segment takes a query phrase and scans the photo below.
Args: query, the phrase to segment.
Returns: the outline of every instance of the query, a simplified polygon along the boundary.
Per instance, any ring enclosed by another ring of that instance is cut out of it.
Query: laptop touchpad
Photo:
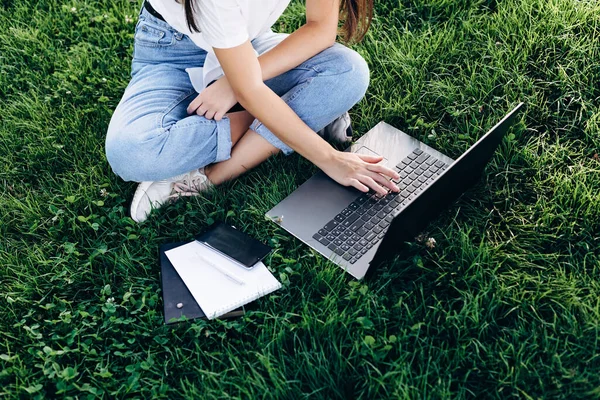
[[[379,154],[365,146],[361,146],[358,150],[354,151],[354,153],[363,155],[376,156],[380,156],[380,154]],[[384,157],[383,161],[379,163],[385,166],[389,166],[388,159]]]

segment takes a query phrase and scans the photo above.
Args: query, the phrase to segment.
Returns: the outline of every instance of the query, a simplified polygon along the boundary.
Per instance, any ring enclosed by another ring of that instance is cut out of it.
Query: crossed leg
[[[252,115],[246,111],[234,112],[228,115],[230,120],[232,144],[231,157],[227,160],[209,165],[204,168],[204,172],[208,178],[213,184],[217,185],[233,179],[239,176],[258,165],[281,150],[271,144],[261,136],[249,128],[254,119]]]

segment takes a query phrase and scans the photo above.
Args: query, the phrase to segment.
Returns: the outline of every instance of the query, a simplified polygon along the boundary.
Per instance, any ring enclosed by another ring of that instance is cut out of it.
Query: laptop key
[[[352,258],[352,256],[348,253],[347,253],[343,255],[343,259],[347,261],[351,260]]]
[[[352,214],[345,220],[343,221],[341,225],[345,227],[350,227],[356,220],[360,218],[360,215],[358,214]]]
[[[380,220],[385,218],[389,213],[384,211],[383,209],[382,211],[381,211],[376,215]]]
[[[360,253],[363,255],[368,252],[369,248],[365,247],[364,248],[360,250]]]
[[[328,246],[331,242],[324,237],[322,235],[321,237],[317,239],[317,241],[325,246]]]
[[[355,223],[351,225],[349,229],[355,232],[362,227],[365,222],[365,221],[361,219],[355,222]]]
[[[371,216],[371,214],[370,216],[367,212],[365,215],[361,216],[361,221],[365,221],[365,222],[369,220],[370,220]]]
[[[345,253],[345,251],[338,247],[334,252],[338,255],[341,256]]]
[[[385,219],[386,222],[388,222],[388,224],[392,222],[393,218],[393,215],[388,215]]]
[[[437,159],[432,156],[426,160],[424,164],[431,165],[435,163]]]
[[[377,210],[376,210],[373,208],[369,210],[367,214],[370,216],[375,216],[373,215],[377,214]]]
[[[361,205],[367,202],[368,198],[364,195],[363,195],[354,201],[358,204]]]
[[[338,247],[333,243],[330,243],[327,247],[334,252],[336,251]]]
[[[335,228],[331,233],[332,234],[336,236],[336,237],[340,235],[344,230],[344,228],[339,226]]]
[[[356,242],[355,240],[349,239],[348,239],[346,243],[350,246],[352,247],[355,246]]]
[[[328,233],[329,232],[323,229],[321,229],[317,232],[322,236],[326,236]]]
[[[342,210],[341,214],[347,217],[347,216],[351,215],[353,210],[349,209],[350,208],[346,208]]]
[[[347,234],[343,233],[339,236],[339,239],[345,242],[349,240],[349,236]]]
[[[351,239],[355,241],[356,242],[360,241],[361,239],[360,235],[359,237],[355,232],[351,237]]]
[[[341,245],[340,248],[345,251],[347,251],[351,248],[350,247],[347,243],[345,243]]]
[[[367,240],[363,238],[364,239],[362,239],[358,242],[359,246],[365,246],[369,243],[368,242]]]
[[[356,260],[357,262],[359,258],[357,257],[353,257],[349,262],[352,264],[356,263]]]
[[[339,222],[335,220],[332,220],[326,224],[323,228],[324,229],[327,231],[332,231],[335,227],[339,225]]]
[[[373,232],[369,232],[366,236],[365,239],[368,243],[369,242],[375,238],[376,236],[377,235]]]
[[[358,235],[363,236],[364,236],[370,232],[363,227],[361,227],[357,232]]]
[[[425,172],[424,175],[426,178],[430,178],[433,174],[432,172],[428,170],[428,171]]]
[[[330,241],[330,242],[334,240],[335,240],[336,236],[337,235],[332,234],[328,234],[326,237],[326,239]]]
[[[341,223],[342,222],[345,220],[346,216],[345,216],[340,213],[341,214],[336,215],[334,219],[336,221]]]
[[[350,255],[354,256],[359,252],[355,249],[352,248],[348,250],[348,252]]]
[[[417,154],[418,155],[422,154],[424,152],[420,149],[418,148],[414,150],[413,153]]]
[[[376,234],[378,234],[382,232],[382,229],[379,225],[373,228],[373,232]]]
[[[422,163],[430,157],[429,154],[425,153],[423,153],[417,158],[417,162]]]
[[[418,155],[414,153],[412,153],[408,155],[407,158],[411,160],[415,160],[416,159]]]
[[[443,161],[439,160],[434,164],[434,165],[439,168],[440,168],[446,164]]]
[[[364,224],[364,228],[370,230],[374,227],[374,224],[370,222],[368,222]]]
[[[354,202],[352,203],[348,206],[349,209],[354,210],[358,209],[361,206],[355,202]]]

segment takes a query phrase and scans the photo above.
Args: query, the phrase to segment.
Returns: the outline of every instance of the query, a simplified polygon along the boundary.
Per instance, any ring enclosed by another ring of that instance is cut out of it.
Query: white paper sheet
[[[199,242],[194,241],[166,252],[165,253],[208,319],[212,319],[253,301],[282,287],[281,285],[261,261],[251,269],[246,269]]]

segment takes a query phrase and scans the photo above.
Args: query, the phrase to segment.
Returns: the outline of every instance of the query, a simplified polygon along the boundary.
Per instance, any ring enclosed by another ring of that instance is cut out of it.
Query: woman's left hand
[[[187,109],[188,114],[192,114],[195,113],[208,119],[221,120],[227,111],[237,103],[237,100],[233,91],[226,77],[222,77],[214,83],[203,90],[190,104]]]

